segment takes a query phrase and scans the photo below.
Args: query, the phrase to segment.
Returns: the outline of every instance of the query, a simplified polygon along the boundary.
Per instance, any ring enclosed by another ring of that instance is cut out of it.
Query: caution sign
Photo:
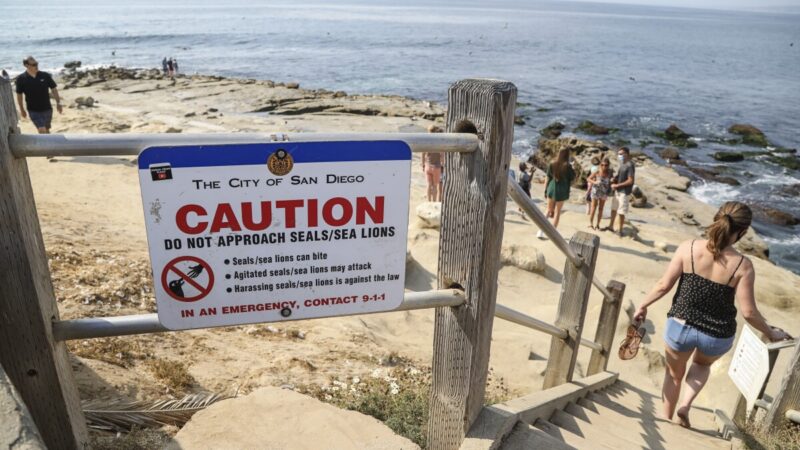
[[[404,292],[411,154],[409,146],[401,141],[363,141],[355,142],[272,143],[148,148],[141,152],[138,159],[141,188],[159,319],[165,327],[174,330],[377,312],[395,309],[401,304]]]

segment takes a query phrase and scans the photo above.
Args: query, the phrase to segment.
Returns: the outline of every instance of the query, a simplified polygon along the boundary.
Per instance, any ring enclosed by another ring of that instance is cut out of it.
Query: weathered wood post
[[[582,332],[599,246],[599,236],[578,231],[570,240],[569,245],[584,262],[578,268],[567,258],[565,265],[559,304],[555,324],[559,328],[566,329],[569,335],[566,339],[552,338],[549,356],[543,384],[543,389],[560,385],[572,380]]]
[[[621,308],[622,301],[625,289],[625,284],[612,279],[607,286],[607,290],[612,294],[611,298],[605,297],[603,302],[598,320],[598,324],[594,341],[602,346],[603,350],[593,350],[591,354],[590,361],[587,370],[587,375],[593,375],[606,370],[614,342],[613,342]]]
[[[448,153],[445,159],[445,182],[442,208],[438,276],[439,288],[463,287],[467,303],[461,307],[436,309],[435,319],[430,416],[428,427],[429,449],[457,449],[483,406],[497,288],[497,278],[506,204],[506,189],[513,133],[513,125],[517,89],[512,83],[495,80],[471,80],[458,81],[450,87],[447,120],[447,132],[476,132],[480,141],[478,151],[467,154]]]
[[[779,392],[776,394],[764,420],[764,426],[767,430],[782,423],[785,419],[786,412],[792,409],[796,410],[800,409],[800,339],[798,339],[791,361],[783,378]]]
[[[8,81],[0,79],[0,363],[22,398],[39,430],[46,447],[52,449],[67,449],[84,448],[88,438],[87,430],[65,345],[53,339],[50,324],[59,317],[26,162],[24,158],[17,159],[11,153],[8,140],[9,133],[18,133],[16,112],[11,86]]]

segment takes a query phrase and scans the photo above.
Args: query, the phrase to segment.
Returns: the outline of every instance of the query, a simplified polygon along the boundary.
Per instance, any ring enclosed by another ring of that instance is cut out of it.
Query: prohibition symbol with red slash
[[[208,295],[212,290],[214,283],[214,275],[209,264],[199,258],[191,256],[182,256],[174,259],[167,263],[162,270],[161,279],[162,286],[166,293],[175,300],[183,302],[194,302],[200,300]]]

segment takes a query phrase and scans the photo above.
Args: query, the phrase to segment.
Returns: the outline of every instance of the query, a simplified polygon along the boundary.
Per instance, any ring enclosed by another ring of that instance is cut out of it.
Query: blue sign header
[[[170,163],[171,168],[249,165],[265,164],[270,155],[282,148],[291,155],[294,163],[410,160],[412,151],[406,142],[393,140],[391,141],[340,141],[318,142],[276,142],[249,144],[200,145],[194,146],[163,146],[146,148],[139,154],[138,165],[140,169],[145,169],[154,164]]]

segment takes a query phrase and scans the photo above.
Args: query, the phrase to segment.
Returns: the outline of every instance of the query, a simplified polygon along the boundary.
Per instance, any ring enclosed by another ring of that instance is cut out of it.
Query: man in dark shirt
[[[51,127],[52,111],[49,92],[51,89],[59,113],[63,112],[60,98],[55,81],[49,73],[38,70],[38,63],[31,55],[23,60],[26,71],[16,79],[17,102],[23,119],[29,116],[40,134],[48,134]],[[23,93],[26,100],[23,105]]]
[[[635,167],[630,155],[630,150],[626,147],[621,147],[618,151],[618,157],[620,164],[615,181],[610,185],[614,193],[611,205],[611,213],[609,226],[606,229],[614,232],[614,223],[616,216],[619,216],[618,234],[623,237],[623,227],[629,207],[629,196],[632,192],[633,187],[635,180]]]

